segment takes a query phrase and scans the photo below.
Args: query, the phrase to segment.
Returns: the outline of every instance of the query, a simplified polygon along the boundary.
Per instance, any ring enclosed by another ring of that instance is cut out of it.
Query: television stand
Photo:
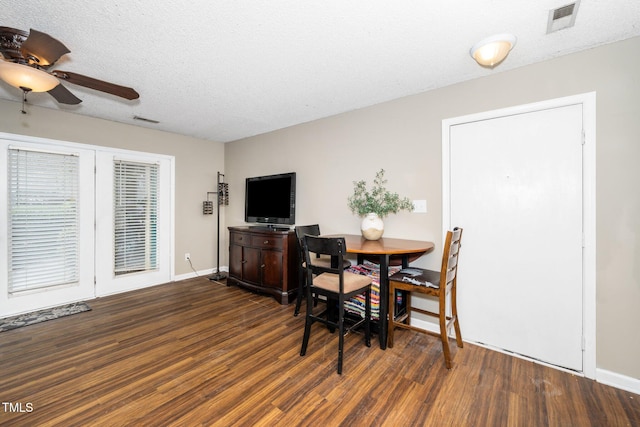
[[[237,285],[256,292],[272,295],[282,305],[290,303],[297,293],[298,285],[298,258],[297,241],[294,231],[287,227],[270,227],[263,226],[228,227],[230,233],[229,238],[229,275],[227,279],[227,285]]]

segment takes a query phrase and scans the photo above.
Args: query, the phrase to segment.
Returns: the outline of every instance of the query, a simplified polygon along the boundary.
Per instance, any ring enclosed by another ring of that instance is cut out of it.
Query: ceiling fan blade
[[[71,51],[63,44],[61,42],[45,33],[32,29],[31,28],[28,38],[22,43],[21,50],[24,58],[28,60],[32,57],[36,59],[38,65],[46,67],[54,63],[63,55]]]
[[[134,89],[127,87],[114,84],[79,74],[65,71],[56,70],[51,73],[60,79],[61,79],[67,82],[114,95],[130,100],[139,99],[139,95]]]
[[[78,98],[65,87],[61,84],[58,84],[57,86],[47,92],[53,97],[58,103],[74,105],[81,103],[83,101]]]
[[[28,33],[24,31],[12,28],[0,26],[0,55],[8,60],[15,61],[23,59],[22,54],[20,51],[21,46],[28,36]]]

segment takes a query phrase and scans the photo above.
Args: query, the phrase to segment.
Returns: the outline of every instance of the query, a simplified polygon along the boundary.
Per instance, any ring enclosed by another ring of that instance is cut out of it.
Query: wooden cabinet
[[[292,229],[281,231],[268,229],[267,227],[246,227],[229,227],[229,276],[226,283],[244,287],[254,291],[272,295],[282,304],[287,304],[296,296],[297,288],[297,279],[298,255],[295,233]]]

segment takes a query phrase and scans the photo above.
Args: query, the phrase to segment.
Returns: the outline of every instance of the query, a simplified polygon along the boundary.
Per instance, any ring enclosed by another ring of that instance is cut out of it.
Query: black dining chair
[[[365,293],[365,318],[351,328],[364,324],[365,345],[370,348],[371,286],[372,279],[366,276],[348,272],[342,267],[346,249],[345,239],[341,237],[320,237],[304,235],[303,244],[306,274],[306,297],[307,305],[304,334],[300,355],[305,356],[313,323],[318,322],[323,323],[331,329],[337,329],[339,334],[338,355],[338,363],[337,370],[338,374],[342,373],[345,326],[344,303],[347,299],[359,294]],[[318,295],[324,296],[328,301],[337,301],[337,319],[333,316],[325,316],[313,315],[314,298]],[[335,268],[323,262],[317,262],[323,258],[316,255],[335,258]]]
[[[298,270],[298,289],[296,303],[294,311],[294,316],[298,316],[305,293],[306,286],[305,273],[306,269],[304,256],[303,241],[305,235],[320,236],[320,229],[319,224],[311,224],[313,225],[295,226],[295,232],[298,244],[300,263]],[[323,257],[318,254],[313,262],[317,265],[331,266],[331,257]],[[349,260],[345,259],[342,264],[345,269],[350,267],[351,263]],[[314,305],[317,305],[317,297],[314,300]]]

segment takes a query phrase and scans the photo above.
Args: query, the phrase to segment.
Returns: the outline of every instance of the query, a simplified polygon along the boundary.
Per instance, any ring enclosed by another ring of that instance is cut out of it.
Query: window
[[[20,292],[57,286],[77,284],[79,277],[79,159],[76,155],[61,154],[20,149],[8,149],[8,245],[9,249],[8,276],[8,293],[13,294]]]
[[[157,269],[157,233],[158,201],[158,164],[153,164],[114,160],[114,222],[115,276],[120,275]]]

